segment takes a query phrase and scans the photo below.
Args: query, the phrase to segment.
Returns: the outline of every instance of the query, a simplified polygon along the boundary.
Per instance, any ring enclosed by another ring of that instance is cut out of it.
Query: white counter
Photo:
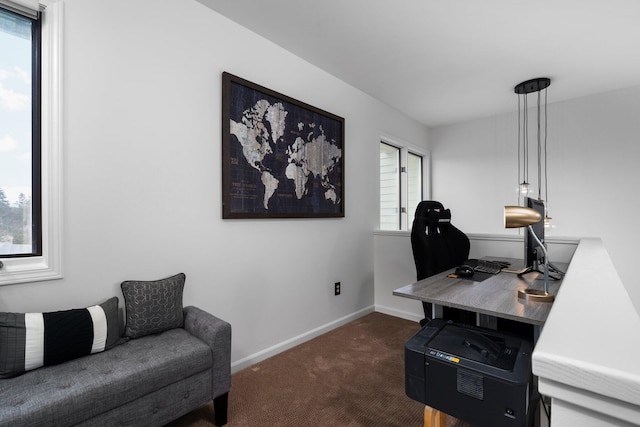
[[[539,377],[539,389],[542,394],[552,398],[552,427],[624,426],[640,424],[640,317],[636,311],[600,239],[582,239],[577,249],[533,353],[533,373]]]

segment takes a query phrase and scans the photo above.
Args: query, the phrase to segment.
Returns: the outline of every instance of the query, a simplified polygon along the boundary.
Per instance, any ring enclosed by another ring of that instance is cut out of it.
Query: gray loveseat
[[[0,426],[161,426],[213,400],[215,424],[219,426],[226,424],[228,396],[231,378],[230,371],[231,324],[195,307],[185,307],[184,312],[184,327],[170,329],[160,333],[137,338],[116,346],[110,350],[27,372],[14,378],[0,380]]]

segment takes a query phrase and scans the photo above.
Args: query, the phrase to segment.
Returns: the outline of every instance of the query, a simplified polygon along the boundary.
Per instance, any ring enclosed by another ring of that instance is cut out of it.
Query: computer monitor
[[[544,256],[543,250],[539,249],[539,245],[531,235],[527,227],[524,235],[525,267],[530,267],[537,270],[539,264]],[[537,237],[544,243],[544,230],[545,232],[544,224],[545,208],[543,200],[525,197],[526,206],[535,210],[541,214],[542,219],[538,223],[531,225]]]

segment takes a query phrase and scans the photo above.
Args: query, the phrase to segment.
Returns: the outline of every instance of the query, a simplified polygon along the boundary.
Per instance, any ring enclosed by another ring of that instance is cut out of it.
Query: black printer
[[[433,408],[480,427],[527,426],[533,424],[533,412],[528,409],[537,407],[537,399],[534,392],[531,369],[531,344],[527,341],[503,332],[447,322],[441,319],[433,319],[405,343],[405,383],[406,393],[409,397]]]

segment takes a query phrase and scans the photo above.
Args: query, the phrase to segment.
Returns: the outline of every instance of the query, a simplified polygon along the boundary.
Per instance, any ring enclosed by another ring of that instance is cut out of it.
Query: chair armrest
[[[184,308],[184,329],[207,344],[212,349],[212,370],[213,374],[212,385],[213,398],[229,392],[231,383],[231,325],[225,321],[218,318],[194,306],[189,306]]]

